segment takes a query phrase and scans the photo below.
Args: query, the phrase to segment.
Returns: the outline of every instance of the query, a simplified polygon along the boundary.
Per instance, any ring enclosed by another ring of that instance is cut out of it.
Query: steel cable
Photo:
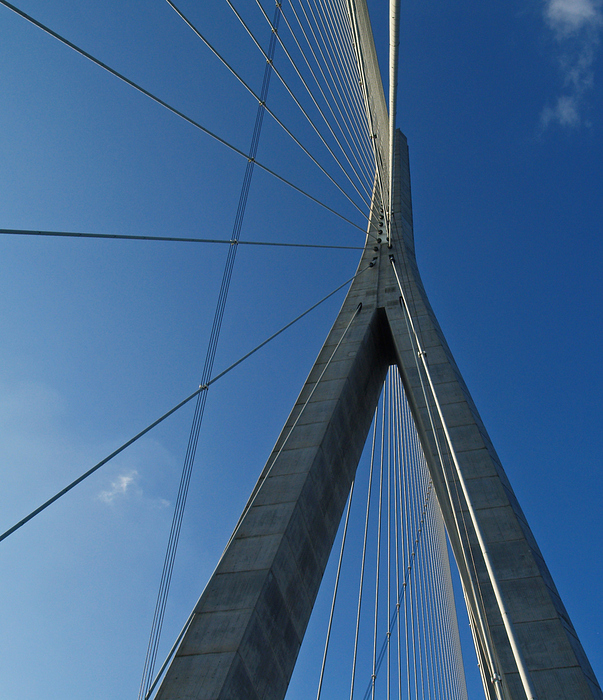
[[[145,697],[153,679],[155,664],[181,529],[207,397],[207,392],[203,392],[198,395],[177,497],[151,630],[139,694],[139,700]],[[238,241],[241,233],[253,172],[254,160],[257,153],[262,127],[265,103],[267,98],[272,70],[271,66],[276,46],[275,33],[271,34],[266,66],[264,72],[260,101],[256,116],[247,165],[240,194],[232,235],[233,240]],[[233,270],[236,257],[237,245],[229,247],[201,379],[201,385],[205,385],[211,378]],[[279,10],[275,10],[275,21],[278,25]],[[172,6],[171,0],[165,0]]]
[[[368,165],[361,157],[361,152],[358,147],[359,140],[352,135],[348,123],[334,98],[332,90],[329,84],[325,82],[325,86],[331,95],[331,99],[329,99],[303,47],[299,38],[281,6],[281,13],[287,27],[319,91],[333,118],[335,123],[342,135],[348,149],[356,164],[356,168],[357,176],[362,179],[364,185],[369,185],[371,178]],[[308,46],[316,61],[316,57],[312,47],[309,43]],[[319,63],[318,67],[324,78],[324,73]],[[340,116],[336,114],[333,105],[337,108]],[[302,26],[302,31],[307,42],[307,38]],[[293,6],[291,6],[294,13],[295,14]]]
[[[341,547],[338,562],[333,594],[328,623],[324,649],[319,678],[316,700],[320,700],[327,657],[335,608],[344,553],[346,541],[354,488],[354,481],[352,481],[348,498],[348,505],[346,511]]]
[[[378,411],[378,403],[375,409],[373,423],[373,431],[370,462],[366,509],[361,563],[356,621],[355,630],[350,689],[350,700],[353,700],[356,672],[358,645],[363,594],[363,590],[366,558],[368,533],[370,510],[373,477]]]
[[[364,217],[365,213],[301,142],[267,105],[265,101],[258,95],[213,46],[171,0],[165,0],[191,29],[254,98],[284,131],[301,149],[321,171]],[[358,194],[368,207],[369,203],[355,185],[347,172],[332,152],[330,152]],[[270,63],[276,75],[283,80],[275,68],[269,55],[262,50],[263,55]],[[271,40],[278,35],[278,29],[268,20],[272,30]],[[315,125],[311,122],[315,129]]]
[[[359,196],[360,196],[368,207],[371,194],[369,190],[369,185],[364,181],[351,161],[347,152],[342,145],[331,124],[327,118],[307,82],[301,73],[295,61],[282,40],[279,34],[277,34],[277,39],[284,52],[309,96],[312,102],[318,111],[328,129],[351,169],[351,172],[355,175],[368,199],[364,197],[338,159],[336,161],[352,185]],[[255,0],[266,20],[274,31],[273,25],[261,4],[259,0]],[[334,153],[330,153],[335,157]]]
[[[276,76],[278,77],[285,89],[317,135],[325,147],[344,173],[368,208],[370,204],[358,190],[335,154],[311,118],[279,71],[278,71],[274,65],[272,67]],[[230,0],[225,0],[254,43],[261,53],[266,57],[266,53],[250,28]]]
[[[252,246],[283,247],[318,249],[347,250],[364,250],[364,246],[348,246],[320,244],[261,241],[243,241],[235,239],[216,239],[163,236],[154,236],[119,234],[107,234],[57,231],[44,231],[0,228],[0,235],[32,236],[49,237],[65,237],[99,239],[132,240],[167,242],[179,242],[213,244],[241,245]]]
[[[310,21],[308,14],[305,9],[303,2],[300,0],[299,4],[307,24],[313,37],[316,46],[320,55],[320,60],[312,49],[313,55],[327,85],[329,85],[323,70],[323,65],[327,72],[334,88],[340,97],[342,106],[345,114],[352,115],[359,115],[359,122],[355,119],[357,126],[359,136],[363,131],[368,135],[370,131],[365,110],[360,110],[357,101],[351,100],[346,96],[342,95],[338,88],[340,82],[336,79],[330,66],[332,66],[332,60],[327,60],[326,56],[330,54],[314,12],[311,6],[307,5],[314,22]],[[308,39],[302,23],[292,3],[291,6],[297,21],[311,49],[313,44]],[[358,63],[356,61],[356,71],[360,80]],[[317,36],[317,30],[319,36],[323,38],[322,46]],[[363,143],[364,138],[358,138],[358,143]],[[374,165],[374,155],[369,161]],[[334,104],[339,104],[336,100]]]
[[[371,166],[371,157],[367,157],[368,153],[363,155],[362,145],[368,134],[365,115],[361,112],[360,124],[364,124],[365,130],[364,138],[361,137],[362,129],[358,124],[358,109],[353,108],[354,102],[346,105],[340,89],[339,82],[333,77],[329,64],[324,58],[321,46],[313,26],[309,19],[304,7],[300,1],[300,7],[305,18],[317,48],[323,60],[318,57],[301,19],[296,10],[293,1],[290,6],[297,23],[308,46],[330,96],[329,104],[335,105],[342,121],[344,123],[352,141],[355,145],[359,155],[364,162],[366,170],[370,174]],[[297,35],[291,24],[286,22],[293,36]],[[356,66],[356,81],[359,79]],[[330,77],[328,80],[325,69]]]
[[[162,422],[211,386],[285,331],[350,283],[368,269],[368,266],[360,270],[356,274],[306,310],[240,358],[199,388],[119,447],[114,451],[37,508],[0,535],[0,542],[8,537],[91,475]]]
[[[5,0],[0,0],[0,4],[4,6],[89,60],[93,63],[174,114],[238,155],[248,160],[250,156],[235,146],[152,93],[109,66],[64,37]],[[365,233],[365,230],[318,199],[257,160],[254,160],[255,165],[299,193],[354,227]]]

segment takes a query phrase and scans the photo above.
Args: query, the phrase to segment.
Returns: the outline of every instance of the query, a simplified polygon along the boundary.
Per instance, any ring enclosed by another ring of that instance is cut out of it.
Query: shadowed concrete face
[[[407,146],[403,136],[399,135],[391,248],[383,241],[378,242],[380,203],[374,203],[367,244],[346,300],[290,415],[219,564],[198,603],[193,618],[158,693],[159,700],[281,700],[285,694],[389,365],[397,363],[424,449],[470,607],[476,617],[479,591],[491,640],[494,669],[501,676],[506,697],[521,700],[525,695],[466,505],[448,487],[458,479],[448,464],[439,462],[437,442],[442,445],[442,427],[432,421],[434,400],[426,391],[390,259],[394,259],[413,321],[427,355],[430,372],[481,533],[490,551],[493,567],[539,700],[603,698],[600,689],[502,467],[428,303],[415,261]],[[484,646],[480,645],[480,662],[488,669]],[[463,521],[467,532],[461,536],[455,523]]]

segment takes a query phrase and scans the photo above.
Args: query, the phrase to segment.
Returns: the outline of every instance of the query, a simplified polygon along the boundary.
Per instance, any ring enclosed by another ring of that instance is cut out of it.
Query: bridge
[[[124,491],[126,490],[127,486],[127,474],[125,477],[126,481],[122,481],[121,483],[124,484]],[[105,491],[106,495],[107,493],[107,499],[109,499],[111,491],[109,490]],[[325,260],[322,257],[321,262]],[[120,482],[118,481],[117,483],[119,484]],[[120,476],[124,476],[123,474]],[[236,359],[236,356],[235,358],[232,359]]]

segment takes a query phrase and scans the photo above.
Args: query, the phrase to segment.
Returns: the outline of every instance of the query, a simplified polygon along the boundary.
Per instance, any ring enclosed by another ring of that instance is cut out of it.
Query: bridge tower
[[[347,297],[218,564],[193,613],[156,696],[157,700],[281,700],[285,695],[387,371],[393,364],[399,371],[431,475],[462,582],[488,700],[603,700],[603,695],[523,513],[430,306],[418,270],[415,255],[407,142],[398,130],[391,153],[389,120],[365,0],[349,2],[358,62],[364,80],[367,113],[375,144],[376,160],[392,164],[390,184],[376,181],[365,248]]]
[[[157,696],[158,700],[238,698],[279,700],[284,697],[389,365],[398,367],[426,456],[466,596],[470,616],[478,630],[476,646],[481,665],[489,671],[487,679],[489,698],[603,699],[600,688],[502,466],[428,302],[415,259],[406,137],[397,132],[391,247],[384,233],[382,203],[375,197],[367,241],[354,282],[217,567],[202,596]],[[479,635],[480,618],[487,624],[488,635]],[[449,456],[447,467],[438,456],[444,450]],[[463,486],[457,499],[451,485]]]

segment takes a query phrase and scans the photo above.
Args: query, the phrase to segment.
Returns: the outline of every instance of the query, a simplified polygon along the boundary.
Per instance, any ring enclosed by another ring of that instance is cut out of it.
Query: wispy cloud
[[[600,26],[601,22],[601,10],[600,3],[595,0],[546,0],[545,15],[548,24],[561,38],[565,38],[587,27]]]
[[[117,497],[125,496],[130,487],[134,485],[138,476],[138,472],[135,470],[130,471],[130,472],[120,475],[112,482],[109,489],[101,491],[98,496],[98,499],[108,504],[112,504]]]
[[[552,32],[559,51],[558,60],[563,83],[562,92],[553,106],[547,104],[541,115],[541,124],[545,128],[554,122],[569,128],[576,128],[584,122],[581,114],[585,93],[592,88],[594,80],[593,66],[603,24],[602,0],[544,0],[544,18],[547,26]]]
[[[3,468],[3,489],[12,496],[3,503],[3,515],[7,521],[20,519],[23,514],[73,479],[115,448],[124,435],[112,436],[101,442],[95,440],[84,442],[72,425],[68,423],[69,407],[63,396],[47,384],[32,382],[5,383],[0,376],[0,452]],[[156,439],[145,437],[105,468],[110,474],[100,474],[90,480],[91,487],[100,480],[101,486],[94,489],[92,498],[108,505],[126,500],[147,510],[162,510],[170,507],[172,503],[163,496],[173,490],[168,477],[176,467],[175,457]],[[73,493],[91,495],[85,488],[78,487]]]

